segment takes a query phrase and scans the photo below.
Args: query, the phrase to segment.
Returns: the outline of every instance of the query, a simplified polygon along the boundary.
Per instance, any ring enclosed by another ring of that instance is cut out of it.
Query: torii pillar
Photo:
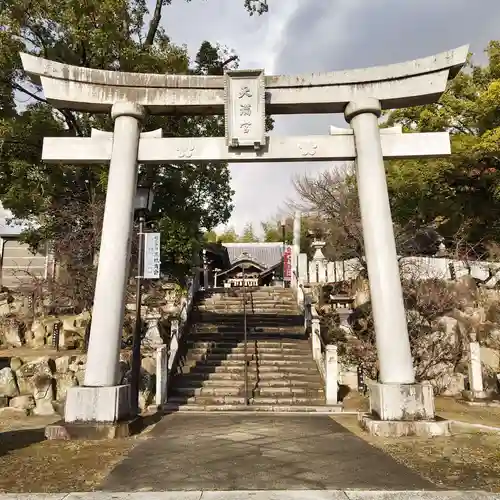
[[[372,412],[382,420],[430,420],[434,418],[433,388],[429,385],[415,384],[415,378],[396,249],[381,142],[381,133],[378,122],[381,112],[380,102],[372,97],[349,102],[345,110],[345,117],[353,130],[357,153],[356,164],[356,171],[365,253],[367,264],[372,308],[379,365],[379,382],[370,387],[370,400]]]

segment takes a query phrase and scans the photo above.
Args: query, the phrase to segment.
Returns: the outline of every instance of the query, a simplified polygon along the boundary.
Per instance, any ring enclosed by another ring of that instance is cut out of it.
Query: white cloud
[[[469,0],[378,0],[372,3],[361,0],[269,0],[270,12],[263,16],[248,16],[243,7],[243,0],[197,0],[187,3],[178,0],[164,10],[163,24],[173,41],[186,44],[193,55],[203,40],[218,42],[233,48],[241,58],[241,68],[264,67],[267,74],[291,74],[321,71],[329,71],[399,62],[436,53],[468,43],[474,52],[481,52],[489,40],[497,38],[500,21],[500,2],[496,0],[481,0],[472,6]],[[230,223],[240,231],[246,222],[253,222],[255,227],[262,220],[275,214],[286,199],[293,195],[291,180],[297,173],[331,167],[326,164],[239,164],[231,167],[235,208]],[[299,134],[326,134],[331,123],[342,126],[344,122],[341,116],[313,116],[278,117],[274,133],[282,135]]]

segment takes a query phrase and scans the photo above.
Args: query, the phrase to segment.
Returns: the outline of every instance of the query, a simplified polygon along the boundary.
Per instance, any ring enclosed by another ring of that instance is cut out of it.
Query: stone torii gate
[[[84,385],[68,390],[65,414],[66,423],[87,422],[115,424],[130,418],[129,387],[118,385],[118,365],[135,191],[137,179],[137,164],[190,163],[213,161],[245,162],[356,160],[359,196],[380,367],[380,381],[371,390],[371,407],[381,420],[434,418],[433,393],[415,381],[401,288],[383,159],[391,158],[428,157],[451,154],[448,133],[403,134],[399,128],[380,131],[378,123],[382,110],[434,103],[444,91],[448,80],[454,77],[465,63],[468,46],[434,56],[383,67],[295,76],[265,76],[263,70],[229,71],[223,76],[196,76],[123,73],[75,67],[21,53],[22,62],[27,73],[40,79],[46,99],[57,108],[110,113],[114,121],[114,133],[93,132],[91,138],[45,138],[42,159],[48,162],[79,163],[110,163],[110,167],[88,355]],[[162,138],[158,131],[141,134],[141,123],[147,113],[165,115],[225,115],[226,137],[200,138]],[[265,136],[265,113],[272,114],[343,113],[351,129],[332,129],[330,135],[297,137]]]

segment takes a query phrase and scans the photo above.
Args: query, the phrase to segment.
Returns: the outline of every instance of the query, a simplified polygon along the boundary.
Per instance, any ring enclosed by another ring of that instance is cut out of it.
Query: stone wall
[[[64,412],[64,404],[68,388],[83,384],[86,361],[86,356],[83,352],[86,331],[92,319],[88,310],[75,315],[72,307],[56,307],[46,300],[34,300],[35,293],[29,290],[10,290],[3,288],[0,293],[0,413],[50,415]],[[142,363],[139,402],[142,410],[155,403],[156,381],[156,345],[167,342],[170,332],[170,319],[179,316],[180,288],[168,283],[157,282],[144,293],[141,313],[147,329],[142,348]],[[120,383],[129,384],[131,363],[131,341],[135,316],[135,297],[130,293],[126,307],[123,337],[123,348],[120,357]],[[54,327],[59,329],[59,352],[52,348]]]
[[[28,290],[11,290],[4,288],[0,291],[0,348],[14,348],[25,347],[39,348],[52,345],[52,335],[56,326],[59,330],[59,347],[65,349],[83,349],[86,329],[90,322],[90,312],[86,311],[76,314],[74,308],[70,306],[63,307],[54,305],[46,298],[35,299],[36,295],[41,293]],[[181,296],[181,290],[170,283],[157,282],[143,296],[142,318],[146,321],[150,318],[158,319],[163,323],[167,322],[178,314]],[[135,318],[135,295],[130,293],[126,306],[123,336],[125,340],[132,335],[132,329]]]
[[[495,392],[499,389],[497,377],[500,371],[500,290],[481,287],[472,276],[464,276],[455,282],[445,282],[455,296],[455,302],[449,310],[433,319],[428,333],[424,335],[418,345],[418,352],[423,364],[430,358],[439,359],[441,356],[442,361],[435,363],[426,375],[426,379],[432,383],[437,393],[449,396],[460,395],[467,385],[468,377],[468,347],[470,341],[477,340],[481,346],[481,358],[485,388]],[[354,307],[358,310],[369,304],[370,299],[369,284],[365,279],[358,279],[352,282],[353,287]],[[409,309],[407,312],[410,322],[419,322],[419,312]],[[346,377],[353,381],[354,377],[347,374],[350,370],[346,367]],[[428,304],[432,307],[432,301]],[[454,350],[456,355],[452,356]]]
[[[58,413],[63,414],[66,393],[69,388],[83,384],[86,359],[86,354],[60,354],[33,358],[33,356],[23,357],[14,356],[10,358],[9,365],[0,369],[0,415],[7,413],[19,414],[50,415]],[[143,410],[154,403],[156,386],[156,359],[154,350],[142,352],[142,361],[139,404]],[[130,379],[131,359],[131,351],[125,351],[121,353],[119,366],[121,383],[129,383]]]

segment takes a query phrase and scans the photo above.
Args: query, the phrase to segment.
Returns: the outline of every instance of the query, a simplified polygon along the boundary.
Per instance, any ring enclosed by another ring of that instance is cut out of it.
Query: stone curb
[[[466,422],[459,420],[450,420],[451,423],[456,425],[482,430],[492,431],[496,432],[500,432],[500,427],[490,426],[482,424],[478,424],[474,423]]]
[[[0,494],[0,500],[500,500],[499,494],[476,491],[413,491],[409,490],[403,491],[379,490],[291,490],[241,491],[201,491],[194,491],[136,492],[108,492],[102,491],[78,493],[62,493],[50,494],[46,493],[6,494]]]

